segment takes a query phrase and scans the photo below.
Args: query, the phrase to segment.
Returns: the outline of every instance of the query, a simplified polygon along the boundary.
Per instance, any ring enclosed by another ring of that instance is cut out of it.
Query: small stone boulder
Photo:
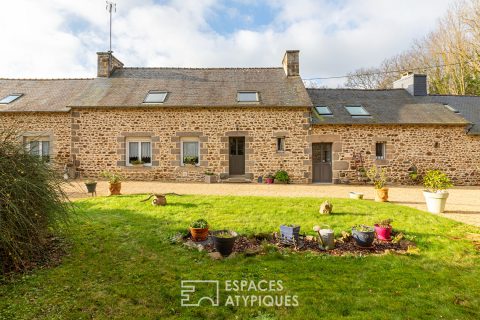
[[[331,213],[333,209],[333,205],[328,201],[325,201],[321,204],[319,212],[321,214],[331,214]]]

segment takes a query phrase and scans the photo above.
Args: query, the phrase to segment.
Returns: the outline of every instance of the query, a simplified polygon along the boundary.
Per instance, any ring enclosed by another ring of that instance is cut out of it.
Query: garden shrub
[[[290,179],[288,173],[284,170],[280,170],[275,173],[274,177],[277,182],[284,183],[288,183]]]
[[[14,270],[19,270],[26,266],[32,259],[41,259],[47,254],[50,235],[65,225],[71,212],[72,208],[61,188],[62,181],[57,172],[47,163],[39,157],[29,154],[22,145],[15,133],[2,131],[0,135],[0,274]]]

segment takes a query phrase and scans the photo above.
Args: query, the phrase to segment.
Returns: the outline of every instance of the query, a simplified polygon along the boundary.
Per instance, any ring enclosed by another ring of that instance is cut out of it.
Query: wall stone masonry
[[[205,170],[219,174],[229,173],[229,136],[246,136],[246,152],[245,163],[246,173],[256,177],[284,169],[290,173],[293,183],[308,183],[309,164],[304,163],[309,159],[306,137],[308,126],[308,108],[264,108],[255,106],[238,108],[163,108],[99,109],[75,109],[72,114],[72,148],[78,168],[84,177],[98,177],[102,170],[116,170],[122,172],[128,179],[151,180],[203,181]],[[124,166],[125,158],[124,153],[125,145],[122,138],[138,135],[151,136],[153,152],[153,165],[149,167],[134,168]],[[180,151],[180,142],[182,137],[198,137],[200,144],[200,167],[181,166]],[[276,153],[276,138],[280,131],[283,135],[287,132],[284,152]]]
[[[409,183],[408,170],[414,164],[421,174],[429,169],[439,168],[448,174],[456,185],[480,185],[480,137],[466,135],[464,126],[426,125],[315,125],[312,129],[311,135],[307,139],[311,142],[333,142],[333,177],[346,178],[353,182],[358,181],[357,177],[355,155],[361,154],[366,169],[373,165],[386,166],[392,182],[403,183]],[[386,142],[386,160],[377,160],[375,156],[375,142]]]
[[[37,113],[28,112],[24,113],[0,113],[0,130],[14,130],[25,138],[46,137],[50,137],[50,159],[52,163],[57,169],[62,170],[66,164],[71,164],[71,137],[70,114],[66,113],[40,112]]]
[[[308,125],[309,108],[267,108],[252,106],[250,107],[226,108],[96,108],[74,109],[67,113],[40,112],[36,113],[0,113],[0,129],[15,128],[26,136],[48,136],[51,140],[52,163],[61,170],[65,164],[74,164],[82,178],[98,178],[103,170],[121,171],[130,180],[203,181],[205,171],[223,174],[229,173],[229,136],[245,136],[245,173],[255,178],[284,169],[290,174],[293,183],[312,183],[312,143],[332,143],[333,177],[357,182],[358,154],[362,156],[363,166],[367,168],[374,164],[387,167],[392,182],[409,183],[408,170],[414,164],[422,173],[431,168],[438,168],[446,172],[453,180],[456,185],[480,185],[480,137],[466,135],[464,126],[424,125]],[[149,138],[152,144],[152,166],[138,167],[126,166],[126,139],[132,137]],[[200,148],[200,166],[181,166],[181,140],[186,137],[198,139]],[[386,142],[386,160],[375,160],[375,142]],[[276,152],[277,137],[285,137],[285,152]]]

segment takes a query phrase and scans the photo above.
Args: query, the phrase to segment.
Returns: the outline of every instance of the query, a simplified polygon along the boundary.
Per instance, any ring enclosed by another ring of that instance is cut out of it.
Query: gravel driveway
[[[374,195],[372,186],[317,184],[305,185],[277,185],[255,184],[232,184],[228,183],[216,184],[192,183],[172,183],[148,181],[124,181],[122,185],[122,194],[132,194],[165,193],[172,192],[183,194],[226,195],[259,196],[308,197],[347,198],[350,191],[363,192],[365,199],[372,200]],[[444,216],[465,223],[480,226],[480,187],[456,187],[451,189]],[[426,209],[421,187],[403,186],[390,186],[389,200],[394,203],[406,205],[422,210]],[[82,181],[75,181],[65,186],[65,190],[71,199],[90,197]],[[108,181],[99,181],[97,187],[97,196],[108,196]]]

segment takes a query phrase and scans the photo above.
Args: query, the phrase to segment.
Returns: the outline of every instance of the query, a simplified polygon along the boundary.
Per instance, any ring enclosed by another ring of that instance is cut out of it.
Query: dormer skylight
[[[164,103],[167,97],[168,93],[169,92],[164,91],[160,91],[152,90],[153,91],[149,91],[143,102],[148,104],[149,103],[153,104],[158,103]]]
[[[243,103],[246,102],[258,102],[259,100],[259,93],[256,91],[239,91],[237,94],[237,102]]]
[[[0,100],[0,104],[8,104],[16,100],[22,96],[24,94],[19,93],[16,93],[8,95]]]
[[[367,118],[371,116],[363,106],[359,105],[349,105],[345,106],[345,108],[349,113],[352,117],[359,118]]]
[[[460,113],[459,110],[458,110],[455,108],[447,104],[444,104],[445,107],[452,112],[456,113]]]
[[[329,107],[327,106],[315,106],[315,109],[317,113],[321,116],[333,116],[333,114]]]

